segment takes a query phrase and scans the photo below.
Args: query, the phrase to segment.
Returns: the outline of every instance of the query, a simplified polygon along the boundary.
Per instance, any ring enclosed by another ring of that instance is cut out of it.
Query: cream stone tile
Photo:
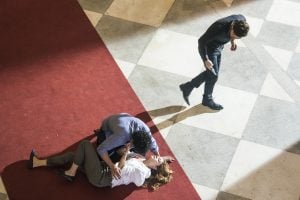
[[[246,17],[248,24],[249,22],[250,30],[249,29],[250,35],[251,33],[254,37],[258,37],[257,36],[259,33],[264,22],[264,20],[263,19],[247,16]]]
[[[138,62],[138,64],[169,72],[189,77],[193,77],[200,73],[201,70],[203,70],[203,64],[197,49],[198,43],[198,38],[162,29],[159,29],[145,50],[142,56]]]
[[[282,68],[282,69],[286,71],[287,69],[293,54],[293,52],[286,50],[278,48],[265,45],[263,45],[265,49],[273,58]]]
[[[102,16],[102,14],[100,13],[95,12],[87,10],[84,10],[85,13],[90,21],[94,27],[95,27],[101,18]]]
[[[126,78],[128,79],[129,76],[133,70],[135,66],[135,64],[133,63],[128,62],[118,59],[115,60],[123,73]]]
[[[253,200],[281,200],[285,199],[294,200],[298,200],[300,193],[300,155],[287,152],[250,142],[246,141],[241,141],[237,149],[222,186],[221,190],[234,194],[249,198]]]
[[[261,89],[260,94],[261,95],[267,96],[273,98],[274,98],[291,102],[295,102],[294,101],[285,91],[280,85],[274,78],[271,74],[268,74]]]
[[[206,200],[216,200],[219,191],[214,189],[209,188],[198,184],[193,183],[193,185],[196,190],[201,198],[201,199]]]
[[[7,194],[6,190],[1,177],[0,178],[0,192],[6,194]]]
[[[0,200],[9,200],[8,196],[6,196],[8,195],[0,192]]]
[[[231,7],[232,4],[234,0],[222,0],[225,4],[227,7]]]
[[[203,107],[208,109],[211,112],[202,112],[201,114],[188,117],[179,123],[181,123],[222,134],[238,138],[240,138],[246,125],[258,95],[256,94],[243,91],[219,85],[216,85],[214,89],[214,97],[216,97],[214,100],[224,106],[224,109],[220,111],[214,111],[204,106]],[[190,96],[190,101],[192,107],[202,102],[203,85],[196,90],[194,90]]]
[[[279,0],[274,0],[273,4],[270,9],[266,18],[267,20],[281,23],[294,26],[300,27],[300,19],[299,21],[300,15],[300,11],[299,13],[300,7],[300,3],[299,1]]]
[[[110,7],[108,9],[105,14],[108,15],[127,20],[152,26],[157,27],[159,27],[166,15],[170,8],[174,2],[174,0],[162,0],[164,1],[158,0],[114,0]]]
[[[299,38],[298,44],[295,50],[295,52],[300,53],[300,40]]]

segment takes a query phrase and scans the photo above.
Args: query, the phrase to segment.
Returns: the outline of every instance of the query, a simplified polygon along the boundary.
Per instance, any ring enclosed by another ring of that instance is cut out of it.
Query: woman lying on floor
[[[104,187],[108,186],[113,187],[120,185],[125,185],[133,183],[137,186],[142,186],[149,187],[155,190],[159,188],[162,185],[171,181],[173,172],[169,167],[168,162],[172,162],[175,158],[168,156],[162,157],[152,156],[147,159],[141,156],[127,158],[129,152],[130,144],[127,144],[124,149],[124,153],[117,164],[121,170],[121,179],[113,179],[110,172],[110,168],[104,162],[99,160],[97,153],[93,145],[89,141],[85,140],[79,144],[75,153],[71,152],[65,153],[61,155],[50,157],[46,159],[39,159],[36,155],[34,151],[31,152],[28,164],[28,168],[32,169],[37,167],[46,166],[50,167],[57,166],[61,166],[72,163],[71,167],[65,171],[61,171],[61,175],[69,181],[73,181],[75,177],[78,168],[83,170],[91,184],[97,187]]]

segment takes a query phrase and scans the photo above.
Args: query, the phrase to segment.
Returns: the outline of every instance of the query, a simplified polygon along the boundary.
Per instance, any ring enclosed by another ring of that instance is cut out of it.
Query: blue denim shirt
[[[150,150],[154,153],[159,151],[159,149],[155,139],[153,137],[148,126],[141,120],[126,113],[122,113],[114,115],[113,115],[103,120],[102,125],[102,129],[105,133],[106,137],[106,140],[101,143],[97,148],[97,151],[99,155],[103,155],[101,154],[106,153],[112,149],[130,142],[132,133],[138,131],[143,131],[147,132],[150,136],[151,137],[151,141]]]

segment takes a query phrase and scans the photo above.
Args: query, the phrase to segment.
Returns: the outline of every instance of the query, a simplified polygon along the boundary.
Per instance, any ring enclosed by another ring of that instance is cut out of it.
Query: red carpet
[[[200,199],[177,161],[171,165],[175,172],[173,181],[156,192],[152,192],[129,185],[113,189],[107,188],[96,188],[90,185],[83,175],[79,175],[75,182],[71,184],[66,182],[62,178],[55,174],[55,170],[43,168],[32,170],[26,169],[26,160],[31,149],[35,148],[40,155],[45,156],[51,155],[75,147],[76,143],[90,135],[93,129],[97,128],[104,117],[119,112],[126,112],[136,115],[143,113],[143,120],[148,122],[149,127],[153,125],[149,116],[119,69],[102,41],[84,14],[76,0],[62,0],[58,1],[48,0],[1,0],[0,5],[0,88],[1,92],[0,101],[0,144],[1,148],[0,161],[1,176],[11,200],[60,199]],[[161,149],[161,154],[173,154],[157,131],[154,135]]]

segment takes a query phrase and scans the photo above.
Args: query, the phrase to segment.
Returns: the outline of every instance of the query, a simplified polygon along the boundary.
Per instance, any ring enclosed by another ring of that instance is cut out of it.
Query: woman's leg
[[[49,167],[56,166],[61,166],[72,163],[74,158],[74,153],[72,152],[68,152],[60,155],[54,156],[53,156],[47,159],[47,166],[51,166]]]
[[[104,163],[99,160],[96,150],[92,144],[88,141],[84,139],[79,145],[75,153],[74,160],[74,162],[70,169],[66,171],[66,175],[67,173],[75,169],[77,170],[78,166],[82,167],[90,183],[98,187],[102,187],[109,186],[111,185],[112,177],[108,168]]]
[[[66,164],[69,164],[73,162],[74,153],[72,152],[68,152],[60,155],[50,157],[46,159],[40,159],[35,156],[34,156],[32,160],[33,162],[32,168],[33,166],[33,168],[37,167],[46,166],[52,167],[57,166],[62,166]]]

